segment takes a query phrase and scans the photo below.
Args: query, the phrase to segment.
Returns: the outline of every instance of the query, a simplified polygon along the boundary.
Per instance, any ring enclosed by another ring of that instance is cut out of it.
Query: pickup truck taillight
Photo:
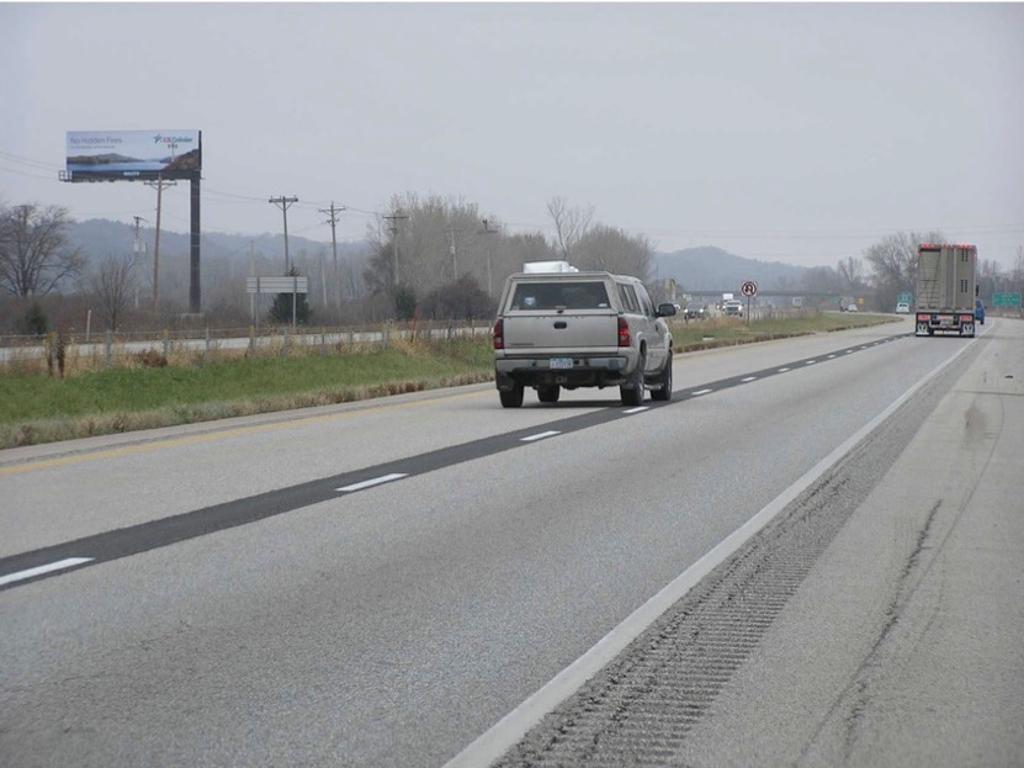
[[[618,347],[629,347],[631,344],[631,337],[628,323],[624,317],[618,317]]]
[[[492,337],[493,345],[493,349],[500,350],[504,348],[503,329],[503,319],[497,319],[493,328]]]

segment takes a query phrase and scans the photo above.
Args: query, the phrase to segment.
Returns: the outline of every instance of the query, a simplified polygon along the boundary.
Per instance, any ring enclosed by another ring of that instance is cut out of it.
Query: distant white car
[[[896,306],[896,313],[901,314],[910,314],[910,307],[909,303],[903,302],[899,302]]]
[[[856,304],[849,304],[846,308],[847,313],[848,312],[857,312],[858,308]]]

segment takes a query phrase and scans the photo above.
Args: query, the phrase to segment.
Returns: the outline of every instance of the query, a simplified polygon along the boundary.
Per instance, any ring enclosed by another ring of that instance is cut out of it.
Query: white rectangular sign
[[[308,276],[271,276],[266,277],[247,277],[247,293],[271,294],[292,293],[304,294],[308,293]]]

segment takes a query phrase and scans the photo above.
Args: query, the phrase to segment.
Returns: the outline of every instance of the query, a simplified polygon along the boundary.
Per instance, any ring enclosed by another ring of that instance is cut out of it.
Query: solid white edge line
[[[694,396],[701,395],[713,392],[715,390],[708,388],[700,390],[689,393]]]
[[[5,585],[55,571],[61,570],[92,561],[95,558],[72,557],[44,565],[8,574],[0,577],[0,586]]]
[[[409,476],[404,473],[392,473],[335,489],[339,492],[351,492],[361,490],[366,488],[400,479]]]
[[[484,768],[501,757],[544,717],[580,688],[715,568],[737,551],[791,502],[837,463],[864,438],[888,418],[930,380],[953,362],[971,346],[973,339],[953,355],[926,374],[879,414],[852,435],[741,526],[730,534],[604,636],[598,642],[445,764],[444,768]]]
[[[649,409],[649,406],[641,406],[630,409],[626,410],[622,413],[629,414],[633,414],[645,411]]]
[[[741,380],[741,383],[746,383],[751,381],[756,380],[757,376],[750,376]]]
[[[548,431],[521,438],[521,441],[528,442],[537,440],[556,435],[561,433],[558,431]]]

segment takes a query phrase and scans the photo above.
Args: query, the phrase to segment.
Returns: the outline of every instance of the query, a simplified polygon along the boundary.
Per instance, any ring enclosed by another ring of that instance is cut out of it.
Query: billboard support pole
[[[190,211],[191,226],[190,237],[190,287],[189,291],[190,307],[190,313],[197,314],[201,312],[200,254],[200,203],[201,199],[200,188],[200,175],[197,171],[190,180],[190,196],[191,200]]]

